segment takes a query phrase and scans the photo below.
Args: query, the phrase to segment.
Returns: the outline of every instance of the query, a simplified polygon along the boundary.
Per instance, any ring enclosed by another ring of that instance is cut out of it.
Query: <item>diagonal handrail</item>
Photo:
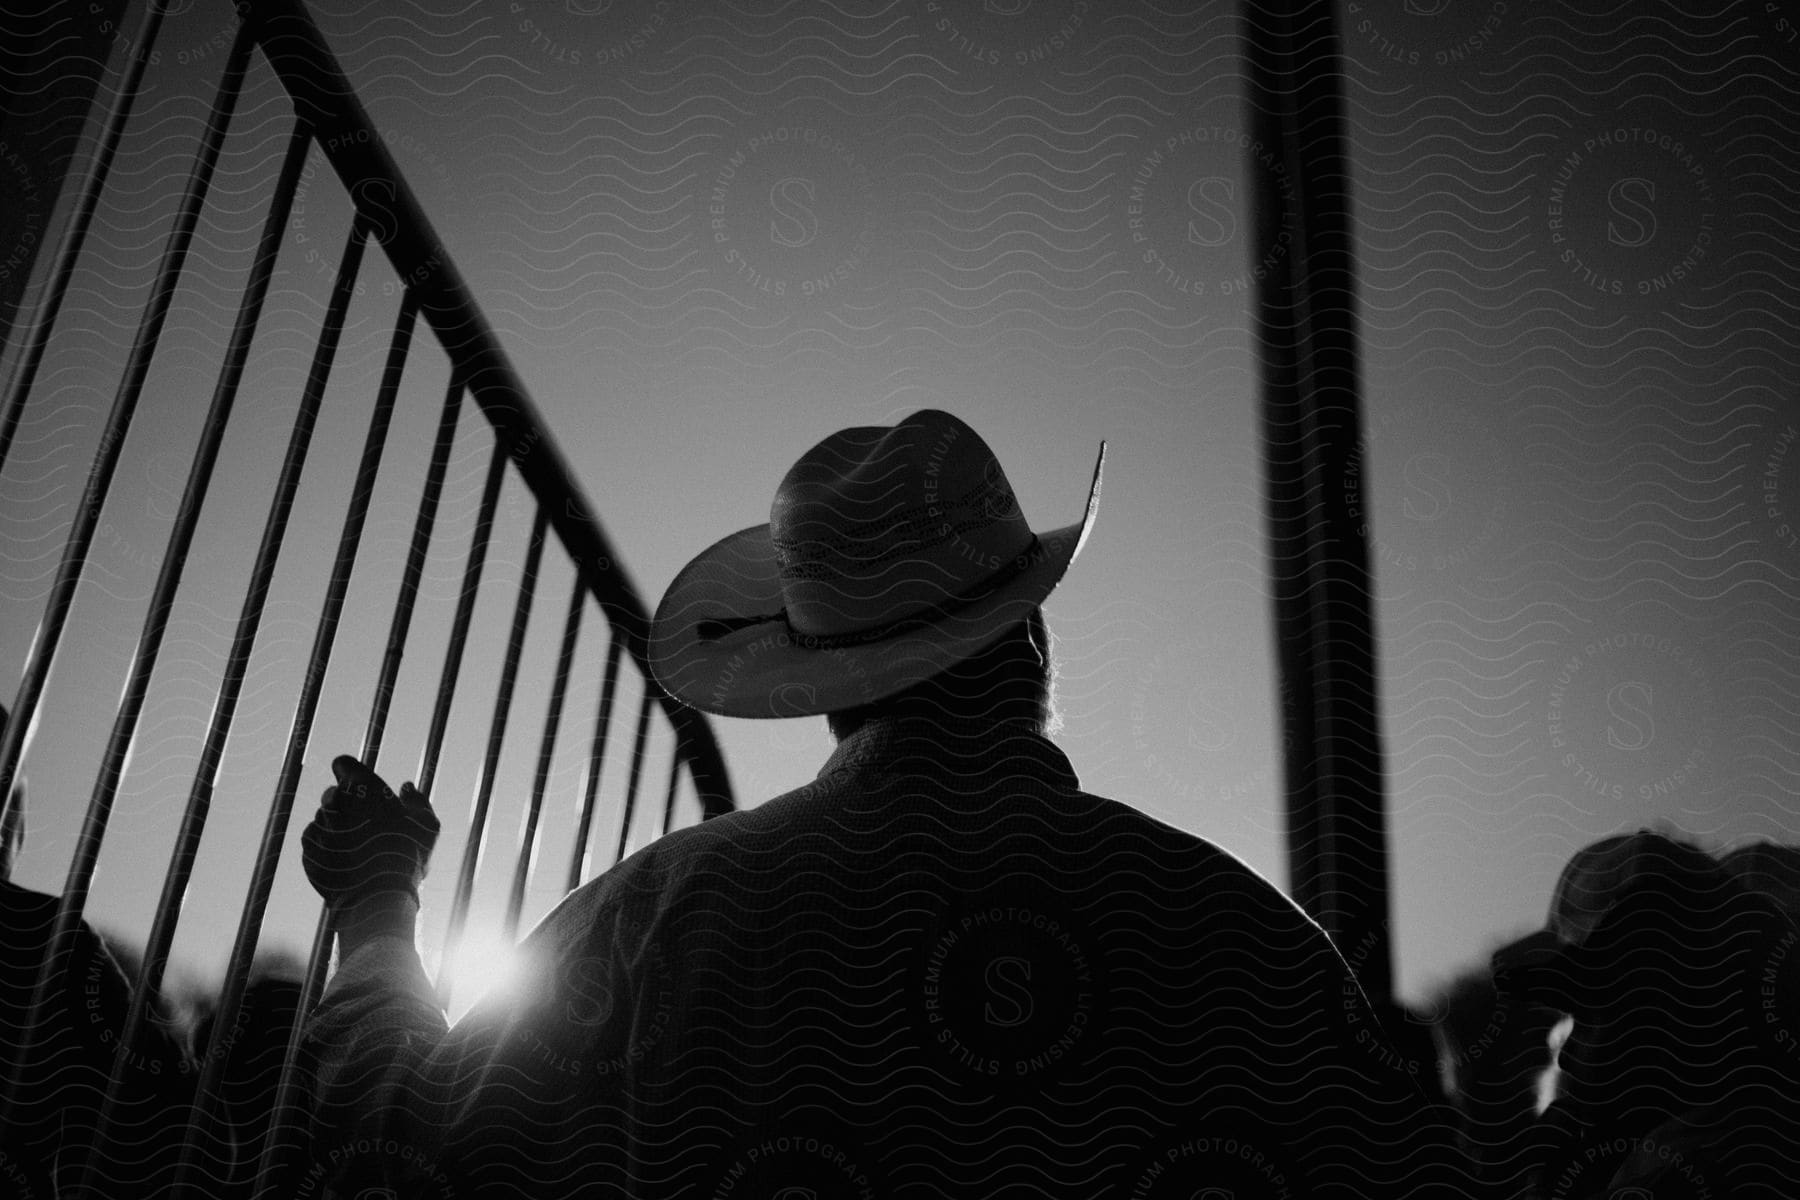
[[[651,675],[647,652],[648,610],[623,561],[599,522],[536,406],[417,199],[301,0],[260,0],[247,14],[254,34],[302,116],[314,129],[327,157],[403,281],[418,296],[420,311],[454,361],[461,364],[469,393],[490,421],[524,482],[548,511],[548,520],[610,622],[623,636],[625,649],[646,677]],[[657,691],[657,702],[673,726],[707,818],[735,807],[723,762],[704,716]]]

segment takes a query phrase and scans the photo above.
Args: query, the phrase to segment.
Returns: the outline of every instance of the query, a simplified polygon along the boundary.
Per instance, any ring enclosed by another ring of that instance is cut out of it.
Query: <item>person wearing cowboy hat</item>
[[[887,427],[845,428],[808,449],[777,487],[768,521],[720,539],[675,576],[653,618],[648,652],[658,683],[685,705],[744,719],[826,716],[839,743],[814,782],[762,804],[665,835],[571,894],[523,941],[530,982],[447,1029],[413,950],[413,913],[436,826],[425,799],[345,757],[306,840],[306,870],[346,929],[341,965],[307,1031],[318,1084],[312,1146],[339,1184],[645,1197],[1004,1196],[1466,1196],[1450,1129],[1383,1036],[1357,983],[1323,932],[1279,891],[1225,850],[1081,788],[1067,757],[1049,740],[1051,649],[1041,607],[1087,540],[1098,505],[1099,462],[1078,521],[1034,530],[992,451],[964,421],[929,409]]]

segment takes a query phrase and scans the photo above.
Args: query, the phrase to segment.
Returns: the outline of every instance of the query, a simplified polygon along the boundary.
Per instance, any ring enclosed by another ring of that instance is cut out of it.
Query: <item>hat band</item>
[[[1043,546],[1035,533],[1024,549],[1006,566],[981,580],[975,587],[908,616],[874,628],[835,635],[805,635],[793,629],[784,608],[773,613],[742,617],[705,618],[696,623],[695,632],[700,641],[713,641],[752,626],[779,621],[787,627],[786,636],[803,649],[836,649],[879,641],[931,624],[980,599],[1008,583],[1042,559]]]

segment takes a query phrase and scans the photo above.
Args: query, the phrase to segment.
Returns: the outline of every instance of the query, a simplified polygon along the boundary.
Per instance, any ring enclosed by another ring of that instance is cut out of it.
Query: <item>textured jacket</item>
[[[307,1049],[317,1075],[311,1161],[298,1195],[382,1185],[421,1196],[848,1197],[1248,1197],[1465,1195],[1447,1123],[1425,1100],[1416,1064],[1391,1051],[1350,971],[1321,930],[1265,879],[1220,848],[1081,788],[1065,756],[1042,736],[873,721],[842,742],[814,782],[762,805],[665,836],[567,897],[525,940],[526,982],[447,1029],[410,945],[371,943],[343,964],[310,1022]]]

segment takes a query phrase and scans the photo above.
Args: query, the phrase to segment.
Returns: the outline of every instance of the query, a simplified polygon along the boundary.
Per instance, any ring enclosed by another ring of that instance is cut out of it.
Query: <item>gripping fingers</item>
[[[428,830],[434,838],[440,827],[437,815],[427,799],[412,783],[408,782],[402,785],[399,801],[402,810],[408,817]]]
[[[394,792],[377,773],[352,756],[340,755],[333,760],[332,769],[337,781],[337,790],[352,799],[381,798],[394,798]]]

